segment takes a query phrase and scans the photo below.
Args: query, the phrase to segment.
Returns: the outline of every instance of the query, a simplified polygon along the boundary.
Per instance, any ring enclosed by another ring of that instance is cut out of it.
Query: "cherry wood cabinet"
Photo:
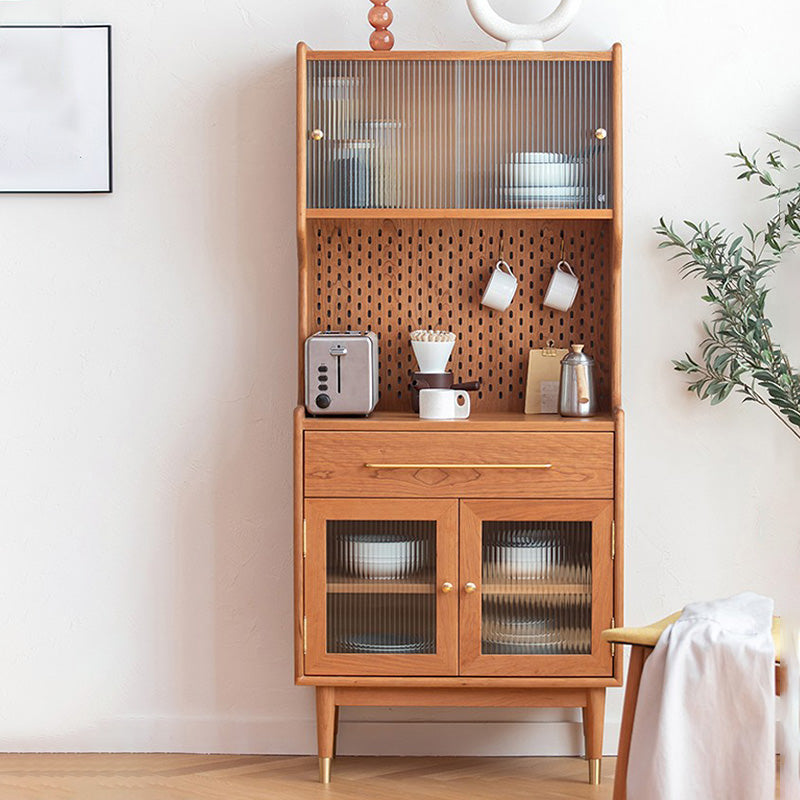
[[[581,707],[590,781],[599,781],[605,688],[621,684],[621,656],[599,638],[601,629],[622,623],[623,423],[620,376],[621,210],[621,49],[582,53],[322,52],[298,45],[297,225],[299,274],[298,402],[304,397],[303,342],[318,330],[374,330],[380,341],[380,400],[376,412],[366,418],[310,417],[300,404],[295,413],[295,682],[316,689],[321,780],[328,781],[341,705]],[[600,414],[588,420],[523,414],[528,351],[551,341],[561,348],[582,341],[595,358]],[[468,421],[423,422],[411,412],[409,381],[415,366],[407,334],[419,327],[448,328],[458,335],[450,366],[458,379],[483,381]],[[519,292],[505,315],[482,308],[479,295],[491,268],[500,256],[512,262],[520,278]],[[563,314],[542,307],[543,291],[559,258],[569,259],[582,281],[573,309]],[[570,177],[568,186],[522,188],[512,184],[526,153],[533,159],[550,153]]]
[[[612,502],[593,500],[427,500],[338,498],[305,500],[305,668],[307,675],[405,675],[540,676],[569,675],[611,676],[610,650],[599,638],[612,616]]]

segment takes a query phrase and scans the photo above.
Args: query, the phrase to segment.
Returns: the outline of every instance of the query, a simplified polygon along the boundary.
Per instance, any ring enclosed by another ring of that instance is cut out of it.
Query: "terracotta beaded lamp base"
[[[371,0],[373,5],[368,14],[368,20],[370,24],[375,30],[371,33],[369,41],[371,49],[375,51],[386,51],[391,50],[394,44],[394,36],[388,29],[393,19],[393,13],[387,6],[389,0]]]

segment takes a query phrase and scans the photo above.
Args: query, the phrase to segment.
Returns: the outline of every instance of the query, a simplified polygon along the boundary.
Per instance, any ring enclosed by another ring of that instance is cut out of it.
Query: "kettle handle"
[[[578,364],[576,367],[576,378],[578,394],[578,400],[579,404],[589,403],[588,377],[586,365],[582,364]]]

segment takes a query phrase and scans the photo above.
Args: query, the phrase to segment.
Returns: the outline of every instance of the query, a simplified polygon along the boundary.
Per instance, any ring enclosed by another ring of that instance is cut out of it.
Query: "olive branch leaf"
[[[796,437],[800,440],[800,377],[781,347],[771,337],[772,324],[764,311],[769,290],[767,282],[784,255],[800,246],[800,182],[797,178],[800,165],[787,166],[780,147],[800,154],[800,145],[775,134],[769,134],[780,146],[760,160],[758,154],[747,155],[740,145],[737,151],[726,154],[736,161],[739,180],[754,181],[767,188],[768,193],[761,199],[775,202],[777,209],[761,231],[744,224],[742,234],[728,231],[718,223],[684,221],[685,235],[677,232],[673,224],[661,218],[655,230],[663,239],[658,248],[675,250],[669,260],[678,260],[680,276],[701,279],[706,288],[702,299],[712,307],[712,316],[704,325],[705,336],[700,343],[697,359],[686,353],[685,358],[673,361],[675,369],[690,376],[687,390],[716,406],[735,391],[743,396],[743,402],[752,401],[767,408]]]

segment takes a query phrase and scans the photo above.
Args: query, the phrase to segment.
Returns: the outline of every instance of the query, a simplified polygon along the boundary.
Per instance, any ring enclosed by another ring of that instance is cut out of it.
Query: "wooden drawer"
[[[613,498],[613,433],[603,433],[375,432],[306,431],[304,473],[306,497],[496,497]]]

